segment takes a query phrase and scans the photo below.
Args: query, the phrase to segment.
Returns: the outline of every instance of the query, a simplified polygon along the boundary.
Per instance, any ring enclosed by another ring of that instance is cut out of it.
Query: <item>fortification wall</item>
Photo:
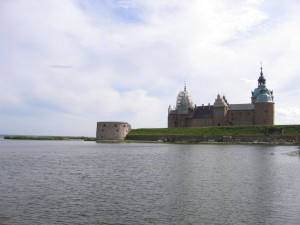
[[[253,125],[254,123],[254,111],[252,110],[229,110],[227,116],[227,120],[230,125]]]
[[[184,142],[197,143],[206,142],[204,143],[210,142],[215,143],[213,142],[234,143],[258,143],[281,144],[288,144],[286,143],[295,144],[299,144],[300,142],[300,137],[298,136],[289,136],[279,135],[271,136],[273,135],[267,136],[181,136],[179,135],[173,136],[145,135],[130,135],[125,138],[129,140],[147,141],[151,141],[174,142]]]
[[[103,121],[101,122],[97,122],[96,139],[96,141],[109,140],[124,140],[126,136],[130,131],[131,130],[131,126],[129,123],[125,122],[119,122],[113,121],[109,122],[107,121]]]

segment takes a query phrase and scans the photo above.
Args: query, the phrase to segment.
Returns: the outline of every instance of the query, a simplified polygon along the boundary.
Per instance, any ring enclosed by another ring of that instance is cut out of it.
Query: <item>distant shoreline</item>
[[[16,140],[49,141],[69,141],[73,140],[84,141],[93,141],[99,143],[151,143],[180,144],[200,144],[209,145],[213,144],[218,145],[271,145],[269,146],[276,145],[283,145],[296,146],[300,145],[300,142],[290,141],[283,141],[285,140],[277,141],[256,141],[255,139],[246,141],[237,140],[225,141],[207,140],[209,141],[201,141],[194,139],[190,139],[187,137],[182,137],[178,136],[177,138],[170,140],[164,139],[162,140],[156,137],[149,136],[145,137],[140,136],[139,139],[112,140],[106,140],[98,141],[93,137],[84,137],[62,136],[35,136],[7,135],[5,136],[0,136],[4,139],[9,140]]]
[[[22,135],[3,135],[2,138],[9,140],[73,140],[92,141],[106,143],[117,143],[121,142],[130,143],[163,143],[186,144],[237,144],[260,145],[300,145],[300,125],[275,125],[273,126],[239,126],[217,127],[189,127],[167,128],[154,128],[132,129],[125,139],[126,140],[98,140],[94,137],[76,136],[44,136]]]
[[[4,139],[13,140],[75,140],[92,141],[96,141],[96,138],[92,137],[79,136],[39,136],[21,135],[4,135],[3,137]]]

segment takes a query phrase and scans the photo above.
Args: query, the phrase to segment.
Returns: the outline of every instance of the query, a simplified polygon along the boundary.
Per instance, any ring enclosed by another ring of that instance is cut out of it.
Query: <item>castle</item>
[[[187,91],[185,85],[183,91],[180,91],[177,97],[176,108],[172,109],[169,105],[168,114],[168,128],[177,127],[194,127],[217,126],[255,125],[274,125],[274,102],[273,91],[270,91],[266,86],[266,80],[263,74],[261,66],[261,71],[258,80],[258,87],[252,90],[251,103],[245,104],[230,104],[225,97],[218,94],[213,105],[207,104],[209,105],[196,106],[193,102],[191,96]]]

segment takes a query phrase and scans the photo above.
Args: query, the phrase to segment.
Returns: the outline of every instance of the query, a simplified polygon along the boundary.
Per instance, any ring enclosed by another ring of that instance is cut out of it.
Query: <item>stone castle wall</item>
[[[221,126],[228,126],[251,125],[274,125],[274,113],[275,115],[274,103],[258,103],[254,105],[254,109],[248,110],[232,110],[228,109],[224,110],[226,107],[223,109],[217,108],[213,108],[213,117],[193,118],[188,114],[168,114],[168,128],[175,127],[198,127]]]
[[[129,140],[141,141],[145,141],[178,142],[203,143],[210,143],[208,142],[214,143],[218,142],[223,143],[250,143],[257,144],[261,143],[276,144],[295,144],[299,145],[300,141],[300,136],[271,135],[269,136],[182,136],[178,135],[174,136],[170,135],[163,136],[159,135],[130,135],[125,138]]]
[[[235,110],[233,111],[229,110],[227,116],[227,124],[225,125],[255,125],[254,116],[254,111],[252,110]]]
[[[124,140],[126,136],[130,131],[131,130],[131,126],[129,123],[125,122],[116,122],[114,121],[110,122],[104,121],[102,122],[97,122],[96,139],[97,141],[108,140]]]
[[[255,125],[273,125],[274,123],[274,110],[275,112],[274,106],[275,108],[274,103],[257,103],[255,104],[254,117],[254,121]]]

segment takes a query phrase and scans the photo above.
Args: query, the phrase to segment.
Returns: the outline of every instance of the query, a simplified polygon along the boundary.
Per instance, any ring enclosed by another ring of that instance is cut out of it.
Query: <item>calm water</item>
[[[98,144],[93,142],[73,141],[11,141],[1,139],[0,144],[0,224],[165,224],[285,224],[300,224],[300,167],[299,148],[282,146],[272,147],[265,146],[187,145],[159,144]]]

